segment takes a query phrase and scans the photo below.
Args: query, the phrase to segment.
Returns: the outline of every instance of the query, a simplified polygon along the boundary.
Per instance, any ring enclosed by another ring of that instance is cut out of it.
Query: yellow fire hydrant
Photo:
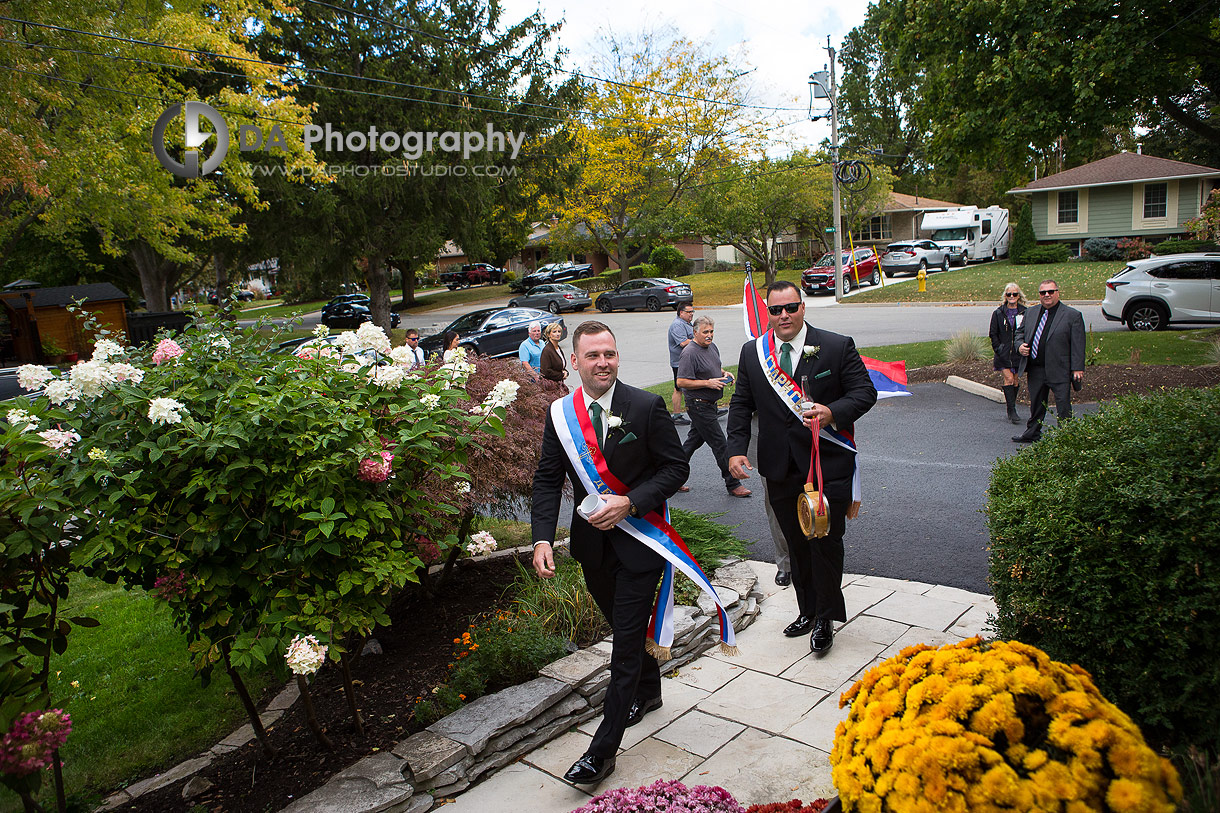
[[[918,285],[918,291],[922,293],[926,292],[926,283],[927,275],[926,270],[922,266],[917,273]]]

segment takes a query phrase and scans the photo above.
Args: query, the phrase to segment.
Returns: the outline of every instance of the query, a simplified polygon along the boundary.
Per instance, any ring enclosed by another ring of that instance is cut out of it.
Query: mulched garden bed
[[[1081,391],[1072,395],[1073,402],[1088,402],[1112,400],[1126,394],[1150,394],[1166,389],[1181,387],[1203,388],[1220,385],[1220,366],[1133,365],[1098,365],[1086,367]],[[908,371],[908,381],[912,383],[942,381],[952,374],[998,388],[1003,386],[1002,374],[992,369],[992,363],[989,359],[974,362],[938,364]],[[1024,404],[1029,404],[1025,376],[1021,376],[1021,389],[1017,399]]]
[[[505,592],[519,573],[511,556],[460,562],[431,600],[415,589],[391,605],[392,626],[377,630],[374,636],[383,649],[383,655],[364,655],[352,668],[367,736],[359,739],[351,722],[338,669],[329,665],[319,673],[311,691],[319,719],[336,749],[330,752],[318,743],[308,726],[300,700],[267,732],[278,756],[268,760],[256,740],[239,750],[217,759],[200,774],[216,786],[188,801],[182,798],[182,782],[142,797],[117,809],[142,813],[195,811],[213,813],[255,813],[279,810],[317,788],[342,769],[379,750],[387,750],[421,728],[410,716],[417,696],[425,695],[445,679],[454,653],[453,639],[465,632],[474,618],[506,603]],[[220,672],[215,679],[228,680]]]

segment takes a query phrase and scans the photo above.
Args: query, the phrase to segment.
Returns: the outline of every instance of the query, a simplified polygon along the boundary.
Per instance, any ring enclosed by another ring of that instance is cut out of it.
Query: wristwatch
[[[634,503],[629,500],[630,504],[629,514],[634,517],[639,517],[639,513],[637,507]]]

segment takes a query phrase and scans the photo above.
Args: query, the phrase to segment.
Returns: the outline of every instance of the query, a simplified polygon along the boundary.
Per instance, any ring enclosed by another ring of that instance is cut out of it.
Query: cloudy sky
[[[845,34],[864,21],[868,0],[841,0],[835,3],[811,0],[671,0],[662,4],[640,0],[503,0],[507,19],[516,19],[540,9],[548,22],[565,21],[559,39],[568,52],[567,64],[577,70],[589,67],[586,55],[595,49],[607,30],[626,38],[642,30],[671,26],[695,43],[706,43],[710,50],[753,66],[758,104],[799,109],[777,114],[776,122],[796,122],[781,130],[800,143],[815,144],[829,137],[829,124],[808,122],[808,75],[827,66],[827,36],[836,50]]]

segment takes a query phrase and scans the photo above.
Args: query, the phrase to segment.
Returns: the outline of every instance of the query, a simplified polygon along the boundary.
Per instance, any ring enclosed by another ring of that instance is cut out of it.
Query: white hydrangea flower
[[[324,663],[328,648],[320,643],[314,635],[294,636],[286,652],[286,662],[292,672],[298,675],[309,675],[315,673]]]
[[[429,393],[421,396],[420,401],[424,406],[430,409],[435,409],[440,406],[441,399],[438,394]]]
[[[69,370],[69,378],[71,382],[80,392],[85,397],[94,398],[102,394],[105,390],[107,385],[115,382],[115,377],[108,363],[101,361],[79,362]]]
[[[481,531],[471,535],[471,543],[466,546],[467,551],[473,556],[481,555],[485,555],[497,549],[498,544],[494,537],[489,533],[485,531]]]
[[[396,365],[384,365],[371,368],[369,376],[372,383],[378,386],[388,389],[396,389],[400,388],[406,376],[403,368]]]
[[[471,492],[471,482],[464,480],[460,480],[455,488],[458,495],[465,495]]]
[[[414,351],[410,348],[405,346],[399,346],[391,349],[389,353],[390,357],[394,363],[405,365],[413,365],[415,361]]]
[[[46,384],[44,392],[53,405],[69,405],[80,398],[81,393],[70,381],[63,379],[56,379]]]
[[[520,384],[512,379],[504,379],[497,383],[489,393],[484,403],[493,407],[507,407],[516,399]]]
[[[81,439],[79,434],[73,431],[67,431],[56,429],[49,429],[38,433],[39,437],[43,438],[43,443],[50,448],[57,451],[60,456],[67,456],[70,451],[72,446]]]
[[[104,450],[98,447],[94,447],[89,450],[87,454],[88,458],[95,461],[104,463],[109,461],[108,453]]]
[[[176,424],[182,420],[182,413],[185,409],[185,404],[170,398],[156,398],[151,401],[148,416],[155,424]]]
[[[319,323],[313,330],[313,335],[318,338],[325,338],[329,335],[330,331],[329,327],[324,324]]]
[[[225,350],[231,349],[231,343],[229,339],[223,335],[217,334],[213,334],[207,337],[207,343],[210,348]]]
[[[125,351],[123,347],[113,340],[104,338],[98,340],[95,344],[92,356],[92,361],[97,362],[105,362],[114,356],[123,355]]]
[[[359,352],[363,349],[360,337],[354,331],[345,331],[340,333],[336,340],[336,345],[344,355],[353,355]]]
[[[375,350],[380,353],[389,355],[391,348],[390,339],[382,328],[371,322],[365,322],[358,327],[356,334],[360,342],[360,350]]]
[[[38,425],[38,418],[22,410],[17,409],[13,409],[8,411],[6,416],[8,423],[22,432],[30,431]]]
[[[122,382],[129,381],[135,385],[141,382],[145,374],[143,370],[125,362],[117,362],[110,365],[110,371],[113,375],[116,382]]]
[[[26,390],[36,390],[40,389],[49,382],[56,378],[56,374],[45,366],[26,364],[18,367],[17,376],[19,385]]]

